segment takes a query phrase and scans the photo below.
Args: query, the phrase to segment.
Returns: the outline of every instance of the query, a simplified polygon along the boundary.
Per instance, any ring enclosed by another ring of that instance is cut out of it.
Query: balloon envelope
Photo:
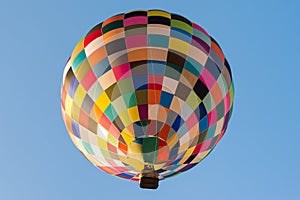
[[[97,167],[110,174],[123,178],[138,181],[140,173],[146,166],[151,165],[158,174],[160,180],[185,171],[194,166],[207,156],[223,136],[227,127],[232,112],[233,96],[233,85],[230,67],[219,45],[205,30],[198,25],[179,15],[158,10],[148,11],[134,11],[113,16],[93,28],[79,41],[65,67],[61,93],[63,118],[69,134],[73,142],[86,158]]]

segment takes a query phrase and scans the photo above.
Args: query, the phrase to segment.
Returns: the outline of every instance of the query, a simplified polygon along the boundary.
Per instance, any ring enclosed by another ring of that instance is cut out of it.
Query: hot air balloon
[[[78,42],[65,66],[61,91],[61,104],[63,118],[68,132],[74,144],[87,159],[98,168],[115,176],[134,181],[139,181],[140,187],[153,189],[158,187],[159,180],[165,179],[190,169],[196,165],[208,155],[224,135],[232,112],[234,91],[230,67],[219,45],[202,27],[180,15],[160,10],[139,10],[116,15],[102,22],[94,27]]]

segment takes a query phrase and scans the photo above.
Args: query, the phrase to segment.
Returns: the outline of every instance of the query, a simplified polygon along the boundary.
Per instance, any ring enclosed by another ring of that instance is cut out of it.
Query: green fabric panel
[[[114,121],[114,120],[117,116],[118,114],[117,113],[111,104],[106,108],[106,109],[104,113],[109,119],[111,122]]]
[[[209,127],[206,135],[204,141],[208,140],[214,137],[215,132],[216,128],[216,124],[212,125]]]
[[[88,143],[84,141],[82,141],[82,143],[85,149],[88,153],[89,154],[94,155],[94,153],[89,143]]]
[[[126,36],[129,36],[142,34],[146,35],[147,33],[147,26],[142,24],[138,25],[137,25],[126,27],[125,28],[125,32]]]
[[[176,80],[180,80],[179,79],[181,75],[181,73],[180,73],[172,67],[167,65],[170,65],[169,62],[166,66],[165,72],[165,76],[172,78]]]
[[[177,28],[181,29],[191,34],[193,33],[193,28],[189,25],[181,21],[177,20],[171,20],[171,26]]]
[[[122,95],[124,99],[125,105],[126,103],[127,108],[133,107],[137,105],[135,94],[134,92],[130,92],[132,93],[127,93]]]
[[[180,73],[182,72],[182,67],[180,67],[176,65],[171,63],[167,63],[167,65],[171,67],[175,70]]]
[[[221,73],[217,80],[217,82],[222,92],[222,97],[224,97],[227,93],[228,92],[227,87],[226,81],[223,75]]]
[[[149,120],[141,120],[143,121],[139,121],[140,125],[144,127],[148,125],[150,122]]]
[[[121,96],[117,83],[114,83],[114,84],[105,90],[105,91],[107,95],[110,99],[112,101],[113,101],[117,98]]]
[[[135,25],[127,26],[126,25],[125,30],[126,32],[130,30],[138,29],[143,30],[143,28],[147,28],[147,24],[133,24]],[[147,33],[146,31],[145,33]]]
[[[145,137],[147,138],[143,138],[142,146],[142,150],[144,162],[152,163],[156,161],[158,148],[158,144],[159,142],[157,137]]]
[[[119,89],[121,93],[121,94],[125,94],[128,93],[133,92],[135,91],[133,83],[131,78],[127,78],[125,79],[119,80],[117,83]]]
[[[148,91],[146,90],[137,90],[135,93],[138,106],[139,105],[149,104],[148,103]]]
[[[233,85],[233,81],[229,90],[230,96],[230,104],[232,107],[234,94]]]
[[[144,139],[143,137],[142,144],[142,152],[144,153],[148,153],[153,152],[158,150],[158,143],[159,141],[157,137],[145,137]]]
[[[184,68],[192,73],[196,76],[199,77],[200,74],[204,67],[198,62],[190,57],[186,57],[186,61],[184,67]]]
[[[111,23],[110,23],[102,28],[102,33],[104,34],[112,30],[123,27],[123,20],[119,20],[115,21]]]
[[[100,149],[102,154],[103,154],[103,157],[106,158],[111,158],[111,156],[110,152],[104,149]]]
[[[204,104],[207,111],[208,112],[210,112],[214,107],[215,109],[215,104],[213,99],[210,93],[208,93],[205,97],[203,101]]]
[[[206,130],[199,134],[198,140],[197,144],[198,144],[202,143],[205,139],[208,132],[207,128]]]
[[[229,120],[231,118],[233,110],[233,106],[232,106],[229,111]]]
[[[217,108],[217,120],[220,120],[224,115],[225,110],[224,105],[224,100],[223,100],[217,105],[216,110]]]
[[[72,65],[73,71],[75,72],[81,63],[86,59],[86,55],[84,50],[82,50],[76,57],[73,62]]]

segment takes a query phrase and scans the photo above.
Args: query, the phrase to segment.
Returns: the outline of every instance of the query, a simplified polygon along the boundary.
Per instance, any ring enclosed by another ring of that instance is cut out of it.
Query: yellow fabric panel
[[[201,160],[205,158],[205,155],[206,157],[211,150],[206,150],[208,151],[205,151],[197,155],[197,156],[193,161],[192,163],[197,163],[201,161]]]
[[[191,91],[186,101],[187,103],[188,101],[188,105],[194,110],[197,108],[202,101],[194,91]]]
[[[73,100],[67,93],[65,101],[65,111],[67,115],[71,117],[72,115],[72,108]]]
[[[231,108],[233,104],[234,90],[233,85],[231,85],[229,90],[230,96],[230,106]]]
[[[86,94],[85,90],[84,89],[81,85],[79,85],[76,90],[74,97],[74,102],[79,106],[81,106]]]
[[[128,153],[133,154],[142,154],[142,145],[134,142],[132,142],[128,147]]]
[[[109,133],[107,138],[109,143],[115,146],[119,145],[118,144],[118,141],[113,135]]]
[[[127,164],[134,168],[134,169],[138,171],[142,171],[144,169],[144,165],[143,160],[141,156],[139,157],[134,158],[130,157],[127,157],[119,156],[120,161],[122,161],[122,162]]]
[[[179,164],[184,164],[184,163],[192,154],[195,148],[195,146],[190,148],[189,148],[186,152],[183,157],[180,161]]]
[[[119,116],[125,127],[132,123],[132,119],[131,121],[129,114],[127,110],[124,111],[119,114]]]
[[[79,122],[80,114],[80,109],[81,109],[78,105],[73,102],[72,109],[72,116],[71,114],[72,119],[76,121],[77,122]]]
[[[108,107],[111,102],[109,98],[105,92],[104,91],[96,101],[95,103],[99,109],[103,112],[104,112],[107,107]]]
[[[121,134],[127,145],[128,145],[134,140],[134,136],[133,136],[129,133],[128,132],[125,128],[121,133]]]
[[[90,69],[90,65],[87,59],[83,60],[82,62],[77,69],[75,73],[76,77],[79,82],[83,81],[82,80],[89,71]]]
[[[158,16],[165,17],[171,19],[171,14],[163,11],[157,10],[151,10],[153,11],[148,11],[148,16]]]
[[[141,170],[145,167],[144,166],[142,154],[142,149],[140,144],[132,142],[128,147],[127,158],[129,159],[124,160],[124,161],[140,171]],[[122,158],[121,160],[123,161]]]
[[[100,119],[103,113],[97,106],[97,105],[94,104],[89,116],[94,120],[94,121],[99,122]]]
[[[170,137],[167,141],[167,142],[169,149],[172,149],[174,147],[178,140],[178,138],[177,134],[172,134],[174,135]]]
[[[129,107],[128,112],[133,123],[134,122],[139,121],[140,120],[137,106],[135,106],[130,108]]]
[[[170,38],[169,46],[169,50],[170,49],[177,51],[186,55],[188,54],[190,46],[191,45],[179,39],[175,38]]]
[[[98,140],[98,144],[99,148],[103,149],[107,149],[107,142],[103,139],[101,137],[97,136]]]

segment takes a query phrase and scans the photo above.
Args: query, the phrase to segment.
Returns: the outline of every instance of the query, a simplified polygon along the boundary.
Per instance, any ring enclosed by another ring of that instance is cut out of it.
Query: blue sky
[[[0,125],[1,129],[0,152],[1,161],[0,170],[0,199],[66,199],[164,199],[194,198],[218,200],[279,199],[300,199],[300,159],[298,142],[300,138],[299,130],[300,116],[299,96],[300,18],[298,1],[269,1],[213,0],[209,1],[191,0],[163,0],[159,1],[123,0],[105,1],[101,0],[79,1],[60,0],[42,1],[35,0],[19,1],[2,1],[0,15],[1,29],[0,33],[1,43],[1,72]],[[234,112],[225,135],[213,152],[199,165],[188,172],[161,182],[158,191],[140,190],[137,183],[119,179],[98,170],[83,157],[71,142],[63,123],[60,107],[60,89],[64,65],[77,41],[93,26],[115,14],[137,9],[150,9],[157,8],[181,14],[205,28],[221,45],[231,66],[235,85]]]

